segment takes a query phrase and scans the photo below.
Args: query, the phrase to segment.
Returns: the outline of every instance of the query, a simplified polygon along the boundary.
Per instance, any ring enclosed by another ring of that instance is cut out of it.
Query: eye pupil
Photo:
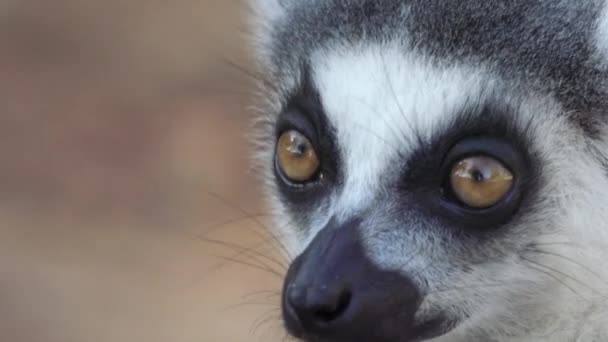
[[[483,173],[477,169],[475,169],[471,171],[471,175],[474,180],[478,182],[482,182],[483,181],[486,179]]]
[[[308,148],[304,141],[296,141],[295,138],[293,142],[292,140],[293,145],[289,146],[288,149],[289,152],[295,154],[293,155],[303,156]]]

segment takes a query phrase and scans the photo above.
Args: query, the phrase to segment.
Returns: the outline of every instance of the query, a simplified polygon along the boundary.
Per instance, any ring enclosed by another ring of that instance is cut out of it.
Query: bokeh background
[[[250,146],[244,138],[250,122],[251,77],[245,75],[251,67],[244,38],[246,9],[241,0],[4,0],[0,2],[0,341],[24,342],[193,341],[282,341],[275,294],[280,287],[280,279],[269,272],[232,261],[260,264],[252,251],[272,255],[270,240],[262,226],[268,222],[254,172],[249,169],[247,156]]]

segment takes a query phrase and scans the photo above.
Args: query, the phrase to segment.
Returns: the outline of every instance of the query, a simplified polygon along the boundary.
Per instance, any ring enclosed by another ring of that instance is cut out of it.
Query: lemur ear
[[[600,53],[600,57],[608,64],[608,7],[603,10],[599,16],[598,22],[596,26],[596,30],[594,39],[596,46],[596,50]]]
[[[250,25],[251,31],[254,36],[252,40],[257,61],[263,65],[268,62],[270,53],[272,49],[272,35],[274,29],[278,23],[285,15],[287,10],[287,6],[286,2],[297,1],[300,0],[249,0],[249,4],[252,14],[250,18]]]
[[[250,0],[250,5],[256,18],[259,23],[267,25],[281,17],[284,13],[286,5],[285,4],[286,0]]]

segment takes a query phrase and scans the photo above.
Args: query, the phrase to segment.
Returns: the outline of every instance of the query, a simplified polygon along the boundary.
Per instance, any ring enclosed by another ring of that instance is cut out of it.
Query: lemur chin
[[[608,54],[608,4],[603,0],[381,0],[252,0],[255,56],[265,81],[261,83],[257,107],[262,122],[257,150],[280,235],[294,257],[285,278],[281,305],[285,329],[296,339],[325,342],[382,341],[390,342],[561,341],[608,341]]]

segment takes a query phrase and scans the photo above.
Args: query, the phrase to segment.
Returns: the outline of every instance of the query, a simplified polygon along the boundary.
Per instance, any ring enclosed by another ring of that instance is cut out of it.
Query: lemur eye
[[[456,198],[466,205],[476,209],[481,209],[490,207],[498,203],[502,198],[506,196],[513,185],[514,181],[514,176],[503,164],[494,158],[483,156],[474,156],[462,160],[456,163],[452,168],[450,175],[450,184],[452,191]]]
[[[320,161],[312,144],[309,139],[299,132],[294,130],[289,130],[281,135],[278,140],[276,151],[276,158],[278,167],[283,175],[290,181],[299,183],[311,180],[316,174],[320,166]]]

